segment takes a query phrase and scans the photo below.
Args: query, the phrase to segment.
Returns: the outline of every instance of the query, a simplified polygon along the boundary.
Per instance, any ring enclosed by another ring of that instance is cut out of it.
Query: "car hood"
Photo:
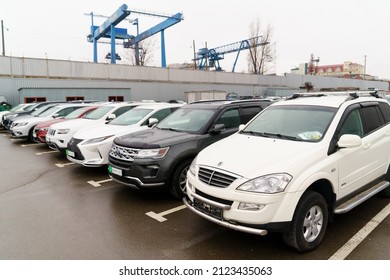
[[[168,130],[164,130],[156,128],[146,130],[132,133],[124,135],[120,137],[116,138],[114,142],[118,145],[128,147],[143,149],[147,149],[164,147],[173,145],[196,139],[198,137],[196,134],[192,134],[184,132],[180,132]]]
[[[147,127],[148,126],[130,125],[126,125],[128,126],[123,125],[101,124],[90,127],[87,127],[80,130],[73,135],[73,138],[79,139],[86,140],[103,137],[113,135],[117,135],[117,136],[141,130],[142,129],[146,129]]]
[[[53,129],[71,129],[76,128],[76,129],[89,126],[90,125],[95,125],[102,122],[100,122],[100,120],[81,119],[80,119],[73,119],[75,120],[70,120],[63,122],[57,123],[50,126]]]
[[[46,128],[54,124],[59,123],[67,120],[63,119],[64,118],[56,118],[51,120],[41,122],[38,124],[37,124],[36,128]]]
[[[299,168],[299,170],[308,168],[326,155],[323,144],[312,142],[295,141],[261,137],[244,135],[237,133],[229,137],[211,145],[203,150],[198,156],[197,164],[210,166],[231,172],[243,177],[250,178],[254,178],[262,175],[276,173],[288,173],[294,176]]]

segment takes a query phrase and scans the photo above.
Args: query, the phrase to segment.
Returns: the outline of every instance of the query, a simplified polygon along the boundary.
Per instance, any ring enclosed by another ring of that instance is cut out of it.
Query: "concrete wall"
[[[206,91],[215,90],[228,92],[235,92],[241,95],[265,95],[268,89],[273,87],[298,88],[306,82],[311,82],[316,89],[322,88],[355,87],[362,89],[376,88],[385,90],[389,89],[389,82],[369,81],[289,74],[282,76],[265,76],[239,73],[213,72],[194,70],[168,69],[153,67],[146,67],[122,65],[100,64],[85,62],[27,58],[0,56],[0,96],[4,95],[10,103],[14,105],[23,101],[23,88],[50,88],[54,94],[48,98],[56,98],[55,91],[59,89],[69,88],[76,89],[131,89],[131,100],[151,99],[166,101],[173,99],[180,99],[185,100],[185,92],[192,91]],[[86,95],[85,99],[95,99]],[[101,101],[107,101],[104,96]]]

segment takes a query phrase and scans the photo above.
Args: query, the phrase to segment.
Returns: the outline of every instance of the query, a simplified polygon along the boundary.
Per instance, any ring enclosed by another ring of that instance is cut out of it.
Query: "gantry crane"
[[[234,73],[235,68],[240,52],[247,49],[251,50],[252,47],[269,44],[269,42],[262,40],[262,36],[258,36],[252,38],[233,43],[209,49],[210,48],[202,48],[197,52],[195,61],[198,61],[197,65],[197,69],[203,70],[204,69],[215,68],[216,71],[222,71],[219,62],[220,60],[224,59],[224,55],[227,54],[237,52],[237,54],[232,70]]]
[[[164,31],[169,27],[183,20],[183,16],[180,12],[172,16],[132,10],[128,10],[127,4],[123,4],[100,26],[94,26],[94,14],[90,12],[92,24],[91,27],[91,32],[87,37],[88,41],[94,43],[94,62],[97,63],[97,43],[100,38],[111,38],[111,51],[110,55],[111,63],[116,63],[116,39],[120,39],[124,41],[123,45],[125,48],[129,48],[135,45],[136,55],[136,61],[139,61],[138,54],[138,43],[147,38],[154,35],[159,32],[161,32],[161,51],[162,67],[166,68],[165,43],[165,38]],[[127,34],[127,29],[117,28],[116,27],[121,21],[126,19],[131,13],[165,18],[164,21],[149,29],[139,34],[138,27],[138,19],[131,21],[132,23],[137,25],[137,36]]]

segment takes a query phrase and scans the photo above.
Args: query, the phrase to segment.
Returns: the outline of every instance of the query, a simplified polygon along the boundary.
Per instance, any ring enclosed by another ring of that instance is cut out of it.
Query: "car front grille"
[[[68,150],[73,151],[75,155],[74,158],[78,160],[83,160],[85,159],[77,145],[84,140],[80,139],[71,138],[67,146]]]
[[[113,144],[108,155],[115,159],[128,162],[132,162],[133,161],[135,156],[137,155],[140,150],[140,149],[129,148],[116,145],[117,144]]]
[[[238,176],[235,176],[231,174],[223,173],[214,169],[207,168],[203,167],[200,167],[198,174],[198,176],[199,180],[208,185],[216,187],[225,188],[229,186],[232,182],[239,178]]]

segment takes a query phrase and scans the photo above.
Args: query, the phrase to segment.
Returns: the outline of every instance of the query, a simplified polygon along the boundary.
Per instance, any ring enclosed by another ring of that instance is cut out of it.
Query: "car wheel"
[[[185,197],[186,193],[186,186],[187,172],[189,168],[192,161],[193,160],[185,160],[178,165],[172,177],[171,183],[169,189],[171,194],[177,198],[181,199],[181,198]]]
[[[28,136],[28,140],[31,142],[35,142],[34,139],[33,134],[35,127],[34,125],[29,131]]]
[[[296,208],[289,232],[284,234],[283,237],[285,242],[296,249],[300,252],[306,252],[314,249],[319,246],[325,233],[328,221],[328,213],[327,204],[323,196],[315,192],[309,191],[304,193]]]

